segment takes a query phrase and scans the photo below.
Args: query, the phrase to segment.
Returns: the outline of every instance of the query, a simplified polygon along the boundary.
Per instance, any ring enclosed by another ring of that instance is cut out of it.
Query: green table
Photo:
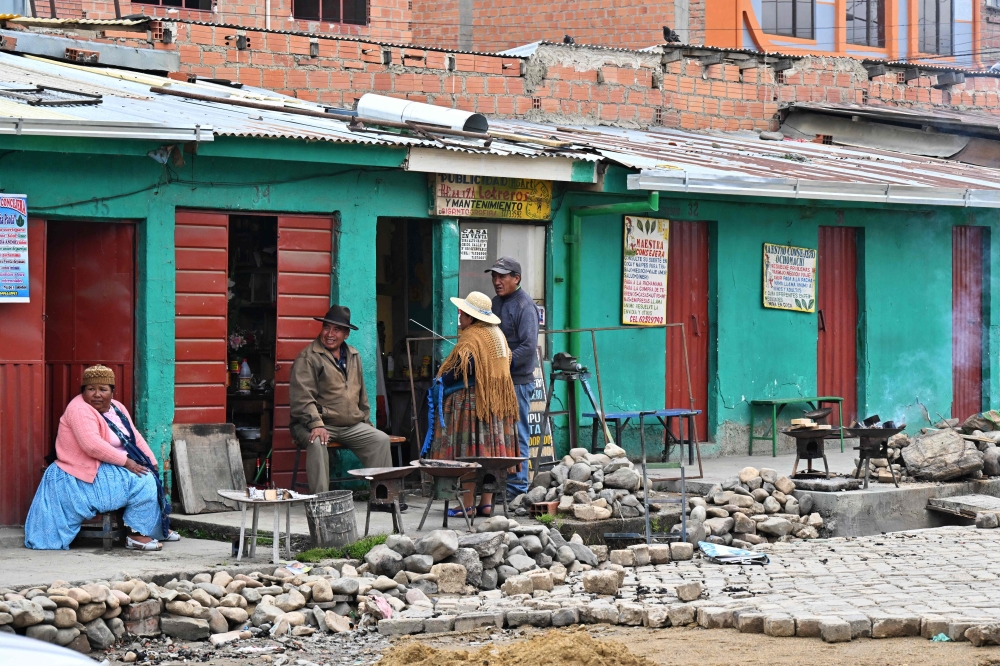
[[[777,445],[777,419],[787,404],[806,403],[814,410],[821,407],[825,403],[837,403],[840,422],[840,436],[841,452],[844,452],[843,429],[842,397],[830,396],[819,396],[817,397],[798,397],[751,400],[750,405],[751,414],[750,431],[749,454],[753,454],[753,441],[758,440],[770,440],[772,444],[772,455],[776,457]],[[757,437],[754,433],[755,425],[755,411],[756,407],[771,407],[771,424],[768,433]]]

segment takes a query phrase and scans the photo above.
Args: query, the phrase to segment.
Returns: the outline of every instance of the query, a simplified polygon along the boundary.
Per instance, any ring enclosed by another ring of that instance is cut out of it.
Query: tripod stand
[[[590,375],[587,368],[578,363],[577,359],[561,351],[554,356],[544,412],[542,418],[543,427],[536,456],[532,456],[532,469],[537,470],[554,465],[555,460],[541,461],[542,444],[550,433],[550,417],[555,416],[568,415],[570,448],[578,448],[579,426],[576,416],[576,393],[574,383],[580,383],[595,413],[599,418],[600,424],[605,435],[605,442],[612,442],[602,411],[588,382]],[[568,383],[566,409],[558,411],[551,411],[551,404],[556,380]]]

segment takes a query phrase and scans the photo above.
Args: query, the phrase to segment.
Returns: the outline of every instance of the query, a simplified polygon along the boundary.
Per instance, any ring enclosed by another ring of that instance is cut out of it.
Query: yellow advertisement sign
[[[551,218],[552,181],[505,177],[475,176],[452,174],[437,174],[435,182],[435,215],[445,217],[465,217],[522,220],[547,220]]]

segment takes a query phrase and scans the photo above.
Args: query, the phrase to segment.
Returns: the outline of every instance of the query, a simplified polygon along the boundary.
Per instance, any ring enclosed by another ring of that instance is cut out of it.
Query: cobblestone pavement
[[[638,568],[626,578],[620,596],[643,601],[677,604],[672,589],[681,583],[699,581],[706,588],[702,598],[690,604],[703,608],[752,608],[765,614],[787,614],[797,622],[808,617],[839,617],[849,621],[863,617],[875,623],[880,619],[891,618],[911,624],[911,629],[893,631],[911,635],[913,621],[925,634],[948,633],[948,622],[978,624],[1000,620],[1000,564],[995,556],[1000,545],[1000,531],[955,526],[869,537],[839,538],[771,544],[758,548],[769,555],[772,563],[762,567],[718,565],[700,559]],[[723,616],[716,621],[699,619],[702,625],[725,624],[737,621]]]

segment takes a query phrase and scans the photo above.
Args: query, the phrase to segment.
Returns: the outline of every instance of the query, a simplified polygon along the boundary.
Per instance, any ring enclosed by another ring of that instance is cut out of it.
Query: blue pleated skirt
[[[155,479],[152,473],[139,476],[120,466],[101,462],[93,483],[84,482],[65,472],[56,464],[49,465],[35,494],[25,525],[25,546],[30,549],[49,550],[68,550],[70,544],[80,531],[82,522],[99,514],[124,508],[124,523],[140,534],[159,539],[163,538],[160,520],[161,515]]]

